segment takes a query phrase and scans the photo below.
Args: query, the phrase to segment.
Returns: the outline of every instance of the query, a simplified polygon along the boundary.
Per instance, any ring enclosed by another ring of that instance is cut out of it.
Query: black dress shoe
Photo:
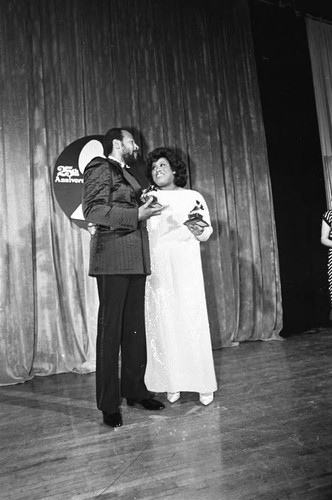
[[[116,412],[112,413],[103,412],[103,420],[106,425],[113,427],[120,427],[123,425],[121,413],[120,412]]]
[[[152,398],[148,398],[140,400],[133,399],[129,398],[127,398],[127,405],[129,406],[133,406],[138,405],[142,407],[147,410],[155,411],[156,410],[160,410],[165,408],[164,404]]]

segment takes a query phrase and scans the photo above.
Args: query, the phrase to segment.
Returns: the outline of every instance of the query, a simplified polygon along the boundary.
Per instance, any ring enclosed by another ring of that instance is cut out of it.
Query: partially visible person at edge
[[[148,220],[148,227],[151,261],[151,274],[147,279],[145,302],[147,345],[147,368],[145,376],[145,382],[149,390],[156,392],[166,392],[168,400],[173,403],[179,399],[182,391],[199,393],[199,400],[204,405],[210,404],[217,389],[212,350],[199,243],[208,240],[212,232],[208,207],[203,197],[199,192],[184,188],[187,179],[186,164],[169,148],[158,148],[147,154],[148,176],[154,189],[145,195],[154,195],[165,208],[159,216]],[[196,212],[197,220],[186,222],[189,216],[193,217]],[[202,219],[208,224],[202,228]]]
[[[150,200],[143,204],[140,199],[142,191],[139,184],[127,169],[126,163],[132,161],[139,149],[130,131],[119,128],[112,128],[104,135],[104,153],[106,158],[96,157],[85,167],[83,190],[83,213],[88,222],[96,224],[96,230],[91,238],[89,275],[97,278],[99,301],[96,358],[96,386],[97,408],[102,411],[104,424],[113,427],[122,427],[121,401],[125,397],[128,406],[136,406],[148,410],[162,410],[164,405],[151,397],[144,382],[146,363],[146,342],[144,312],[144,303],[146,275],[150,274],[150,261],[146,220],[160,215],[162,209],[159,205],[152,207]],[[121,379],[119,379],[118,364],[121,349]]]
[[[332,321],[332,210],[330,209],[324,213],[322,217],[321,234],[321,243],[329,249],[328,252],[327,266],[328,274],[329,298],[330,302],[330,309],[329,320]]]

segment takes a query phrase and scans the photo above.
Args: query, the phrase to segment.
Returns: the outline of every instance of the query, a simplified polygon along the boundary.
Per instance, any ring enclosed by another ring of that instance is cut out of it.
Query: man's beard
[[[134,163],[137,159],[138,157],[138,153],[137,151],[133,151],[131,154],[129,151],[123,153],[123,158],[125,162],[125,163],[129,165]]]

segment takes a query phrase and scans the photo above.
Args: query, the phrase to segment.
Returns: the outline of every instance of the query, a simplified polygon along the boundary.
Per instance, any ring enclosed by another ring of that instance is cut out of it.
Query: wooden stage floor
[[[238,347],[222,349],[214,353],[219,388],[213,403],[206,408],[201,405],[196,394],[186,392],[174,406],[166,402],[166,409],[155,413],[123,406],[124,427],[115,429],[103,426],[100,413],[95,406],[95,375],[63,374],[36,378],[24,384],[0,387],[0,428],[1,450],[0,500],[60,500],[107,499],[250,500],[332,500],[331,477],[331,453],[332,447],[331,418],[332,330],[317,330],[290,337],[285,341],[243,343]]]

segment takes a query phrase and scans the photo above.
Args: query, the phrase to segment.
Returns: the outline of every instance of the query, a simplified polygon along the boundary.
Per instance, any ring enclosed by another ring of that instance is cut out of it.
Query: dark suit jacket
[[[148,236],[145,222],[138,222],[138,208],[141,203],[139,197],[141,192],[139,184],[131,174],[124,172],[120,164],[110,159],[95,157],[86,167],[84,173],[83,196],[83,213],[87,221],[97,223],[97,231],[91,239],[89,275],[93,276],[105,274],[150,274],[150,264],[148,240]]]

